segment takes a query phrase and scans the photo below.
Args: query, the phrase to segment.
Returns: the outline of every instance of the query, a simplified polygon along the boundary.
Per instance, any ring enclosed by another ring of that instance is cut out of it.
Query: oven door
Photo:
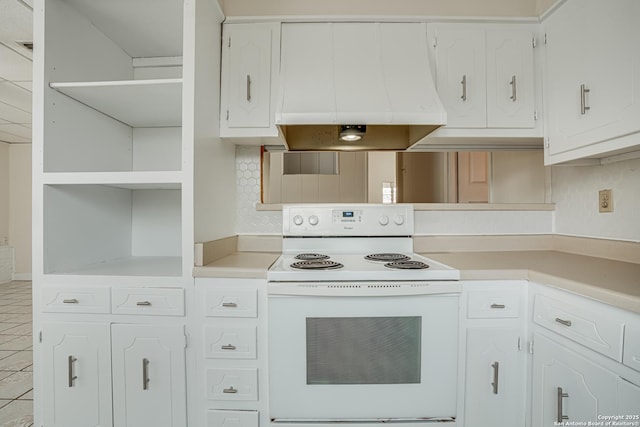
[[[455,419],[457,371],[458,294],[434,295],[370,296],[295,296],[269,295],[269,357],[270,417],[276,421],[416,419]]]

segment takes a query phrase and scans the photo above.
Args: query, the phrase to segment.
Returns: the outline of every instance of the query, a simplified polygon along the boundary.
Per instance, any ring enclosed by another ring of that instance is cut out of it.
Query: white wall
[[[0,246],[5,245],[5,239],[8,239],[9,231],[9,193],[10,195],[9,186],[9,149],[10,145],[6,143],[0,142]]]
[[[473,0],[397,0],[393,1],[385,0],[325,0],[321,1],[313,0],[225,0],[222,5],[226,16],[299,15],[400,15],[445,16],[506,16],[529,17],[537,16],[538,9],[544,8],[550,0],[485,0],[481,1]]]
[[[555,233],[562,234],[624,240],[640,242],[640,158],[601,166],[554,166],[551,171],[552,191],[552,201],[556,203]],[[611,213],[598,213],[598,191],[603,189],[613,189],[614,211]]]

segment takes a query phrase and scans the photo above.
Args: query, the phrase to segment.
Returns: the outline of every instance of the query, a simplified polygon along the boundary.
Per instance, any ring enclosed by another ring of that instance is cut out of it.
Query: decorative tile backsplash
[[[236,173],[237,203],[237,234],[281,234],[282,230],[282,217],[281,212],[267,211],[256,211],[256,204],[260,202],[260,147],[248,146],[236,146]]]
[[[552,166],[552,201],[556,203],[555,226],[554,231],[559,234],[634,241],[640,243],[640,158],[605,165],[591,166]],[[613,213],[598,213],[598,190],[611,189],[613,193]]]

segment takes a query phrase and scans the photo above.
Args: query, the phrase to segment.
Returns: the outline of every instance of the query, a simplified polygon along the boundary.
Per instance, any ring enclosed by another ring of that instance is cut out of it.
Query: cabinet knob
[[[238,306],[237,303],[233,302],[223,302],[222,305],[222,307],[231,308],[236,308]]]
[[[223,350],[236,350],[237,347],[231,344],[227,344],[229,345],[222,345],[221,348]]]
[[[150,306],[152,305],[150,301],[139,301],[135,304],[138,306]]]
[[[64,299],[63,302],[65,304],[78,304],[79,302],[79,300],[75,298],[71,298],[73,299]]]
[[[490,307],[492,309],[503,309],[507,307],[503,304],[492,303]]]

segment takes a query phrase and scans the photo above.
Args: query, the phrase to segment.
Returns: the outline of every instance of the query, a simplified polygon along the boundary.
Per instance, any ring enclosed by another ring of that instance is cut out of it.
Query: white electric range
[[[456,424],[457,339],[460,283],[458,270],[413,253],[414,212],[411,204],[376,205],[366,204],[319,204],[283,206],[283,253],[268,271],[269,357],[270,418],[276,423],[356,422],[360,423],[399,422],[420,425],[438,422]]]

